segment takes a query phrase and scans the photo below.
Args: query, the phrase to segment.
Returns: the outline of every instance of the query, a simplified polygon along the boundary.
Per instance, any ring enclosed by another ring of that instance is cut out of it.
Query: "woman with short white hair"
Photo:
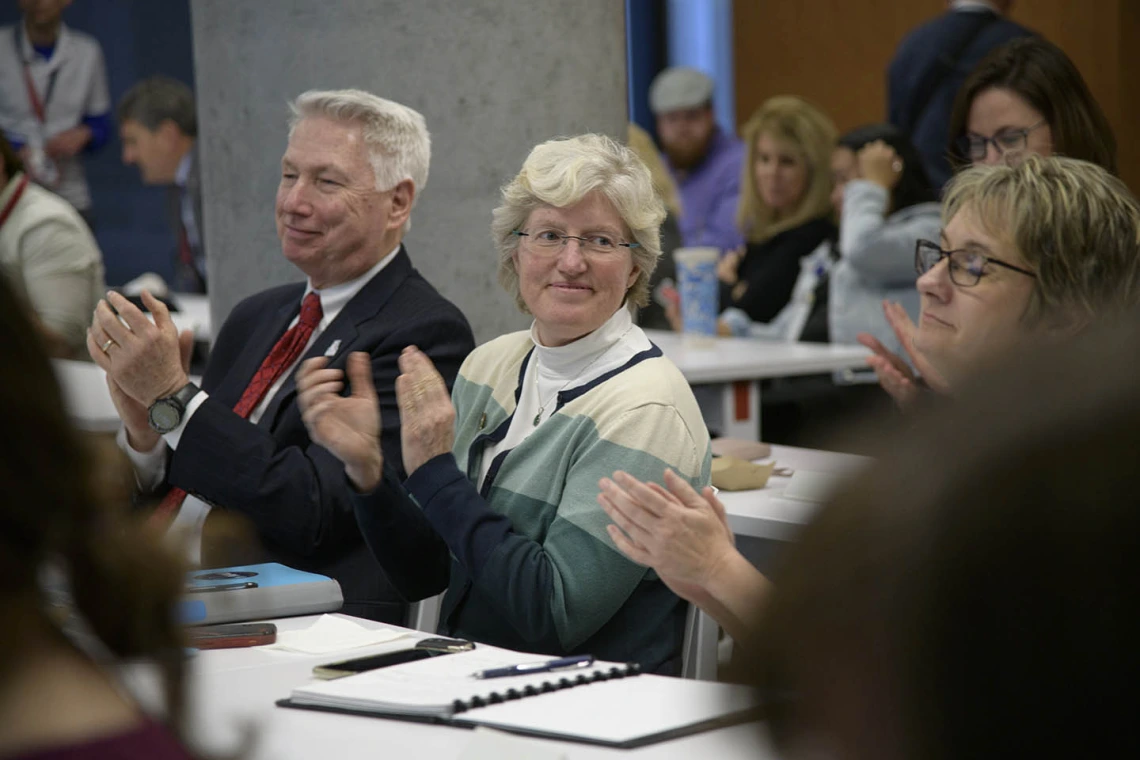
[[[341,458],[360,494],[356,517],[380,565],[413,561],[438,570],[432,546],[409,547],[408,535],[421,535],[425,520],[445,543],[451,564],[439,632],[510,648],[557,655],[589,653],[607,660],[636,661],[649,671],[677,672],[683,633],[685,605],[653,572],[627,559],[608,538],[606,516],[597,502],[598,480],[619,468],[660,484],[669,466],[697,489],[709,483],[711,458],[707,431],[686,380],[632,321],[632,309],[647,302],[649,279],[660,255],[659,226],[665,214],[645,166],[630,150],[601,135],[587,135],[542,143],[531,152],[518,175],[503,190],[503,203],[493,214],[492,232],[499,252],[499,281],[534,322],[529,331],[508,334],[479,347],[465,361],[451,397],[428,359],[412,346],[403,352],[398,385],[406,482],[396,484],[375,443],[380,428],[364,362],[349,364],[352,396],[341,397],[342,372],[323,369],[323,359],[306,363],[299,375],[300,403],[313,438]]]

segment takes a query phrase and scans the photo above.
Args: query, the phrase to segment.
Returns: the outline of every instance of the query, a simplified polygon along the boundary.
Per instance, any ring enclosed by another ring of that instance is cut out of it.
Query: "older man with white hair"
[[[276,199],[276,225],[284,256],[307,276],[306,282],[264,290],[237,305],[219,332],[200,388],[188,380],[186,359],[190,336],[178,333],[161,302],[143,295],[155,323],[115,292],[99,303],[88,339],[88,352],[107,373],[108,384],[123,422],[119,443],[133,462],[141,489],[152,494],[168,488],[154,515],[199,536],[211,509],[233,510],[251,520],[269,559],[337,578],[344,592],[345,612],[400,623],[403,598],[416,597],[419,583],[435,584],[439,579],[386,577],[364,545],[353,514],[350,485],[341,462],[310,440],[297,407],[293,372],[303,358],[321,356],[340,367],[352,351],[369,354],[373,383],[381,399],[382,447],[393,466],[401,462],[400,421],[394,390],[399,352],[411,344],[428,354],[450,384],[473,345],[472,332],[461,312],[416,272],[402,243],[414,204],[429,175],[430,139],[422,116],[410,108],[359,90],[309,91],[296,98]]]

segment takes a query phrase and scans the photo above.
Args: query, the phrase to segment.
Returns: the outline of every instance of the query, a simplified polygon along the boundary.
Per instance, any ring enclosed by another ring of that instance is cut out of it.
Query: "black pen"
[[[589,667],[594,661],[594,657],[590,655],[578,655],[541,662],[520,664],[509,666],[484,670],[472,674],[474,678],[485,679],[518,675],[522,675]]]
[[[258,588],[258,583],[250,581],[229,583],[191,587],[187,589],[187,593],[213,592],[234,590]]]

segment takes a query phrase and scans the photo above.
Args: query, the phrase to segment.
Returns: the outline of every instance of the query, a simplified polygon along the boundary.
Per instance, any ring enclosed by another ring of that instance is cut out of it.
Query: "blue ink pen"
[[[485,679],[583,668],[590,666],[594,661],[594,657],[590,655],[578,655],[541,662],[521,664],[484,670],[472,674],[474,678]]]

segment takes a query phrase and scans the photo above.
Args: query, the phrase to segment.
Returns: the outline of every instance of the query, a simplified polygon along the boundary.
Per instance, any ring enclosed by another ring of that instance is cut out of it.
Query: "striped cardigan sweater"
[[[475,350],[464,363],[452,394],[458,417],[454,452],[423,464],[403,485],[450,548],[452,561],[440,632],[505,647],[549,654],[591,653],[602,659],[639,662],[648,671],[674,671],[680,654],[685,606],[652,571],[627,559],[605,533],[609,519],[597,502],[599,479],[621,469],[642,480],[662,482],[665,468],[670,466],[697,488],[709,484],[711,455],[707,430],[687,382],[655,345],[620,367],[583,385],[559,392],[556,412],[516,448],[498,453],[480,490],[476,485],[485,445],[505,437],[534,348],[527,331],[505,335]]]

